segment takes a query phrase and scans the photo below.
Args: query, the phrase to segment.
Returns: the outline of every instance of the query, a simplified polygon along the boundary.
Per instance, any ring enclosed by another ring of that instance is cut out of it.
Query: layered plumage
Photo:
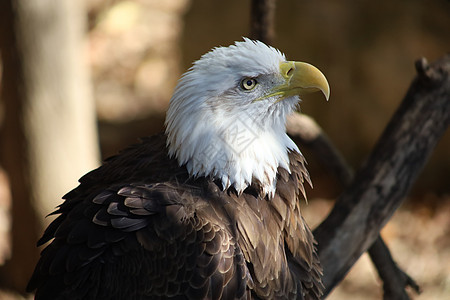
[[[43,251],[28,288],[36,291],[36,299],[305,299],[319,299],[321,292],[321,271],[312,234],[301,215],[299,201],[304,195],[304,183],[310,181],[303,156],[285,132],[285,117],[294,110],[302,93],[320,89],[328,96],[328,86],[322,74],[310,65],[285,61],[285,57],[277,50],[261,43],[246,39],[229,47],[217,48],[202,57],[180,80],[171,102],[166,121],[166,133],[151,137],[109,159],[100,167],[82,177],[79,186],[64,196],[65,201],[53,214],[60,214],[49,226],[38,244],[50,243]]]

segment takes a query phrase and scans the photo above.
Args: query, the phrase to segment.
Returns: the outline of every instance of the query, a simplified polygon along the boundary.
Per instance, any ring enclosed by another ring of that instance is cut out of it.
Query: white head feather
[[[183,76],[179,82],[170,103],[166,119],[167,144],[170,155],[176,157],[180,165],[186,165],[188,172],[193,176],[210,176],[221,181],[224,189],[233,186],[239,194],[255,180],[260,181],[265,195],[273,196],[275,192],[277,169],[281,167],[289,171],[288,151],[300,151],[286,133],[285,124],[287,114],[293,112],[300,99],[296,95],[288,97],[278,102],[281,96],[271,96],[259,101],[253,101],[266,95],[274,85],[282,84],[285,80],[280,73],[280,63],[286,61],[285,56],[278,50],[262,43],[244,38],[244,40],[228,47],[218,47],[202,56]],[[258,81],[254,89],[246,90],[241,86],[244,78],[253,78]]]

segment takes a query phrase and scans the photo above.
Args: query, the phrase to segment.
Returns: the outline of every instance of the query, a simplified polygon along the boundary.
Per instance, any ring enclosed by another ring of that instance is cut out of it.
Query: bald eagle
[[[315,299],[319,299],[322,289],[320,265],[313,236],[301,214],[299,200],[305,194],[303,183],[311,183],[301,151],[285,132],[286,116],[295,110],[303,94],[319,90],[329,98],[329,86],[323,74],[315,67],[307,63],[288,61],[280,51],[261,42],[245,39],[230,46],[215,48],[201,57],[181,78],[172,97],[167,114],[165,132],[148,138],[104,162],[102,166],[84,175],[79,181],[79,186],[63,196],[65,200],[53,214],[59,215],[46,229],[38,245],[50,242],[43,251],[28,286],[29,291],[36,290],[35,299]]]

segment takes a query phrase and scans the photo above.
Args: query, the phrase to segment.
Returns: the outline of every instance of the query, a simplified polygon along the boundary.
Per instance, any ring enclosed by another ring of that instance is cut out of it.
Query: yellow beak
[[[289,61],[280,63],[280,71],[282,75],[286,80],[286,86],[280,86],[279,90],[285,92],[285,97],[293,95],[302,95],[318,91],[322,92],[327,100],[329,99],[330,89],[327,80],[321,71],[311,64],[300,62]]]
[[[256,101],[265,99],[274,96],[281,96],[277,101],[277,102],[291,96],[299,95],[299,96],[318,91],[322,92],[327,100],[329,99],[330,93],[329,85],[325,77],[321,71],[312,65],[304,62],[287,61],[287,62],[280,62],[280,73],[286,81],[282,84],[273,88],[270,93],[255,100]]]

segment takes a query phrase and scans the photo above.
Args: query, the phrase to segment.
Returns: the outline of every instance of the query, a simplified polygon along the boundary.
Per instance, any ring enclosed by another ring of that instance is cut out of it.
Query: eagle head
[[[301,62],[287,61],[284,54],[278,50],[261,42],[244,38],[244,40],[227,47],[218,47],[203,55],[181,78],[171,99],[166,118],[166,132],[169,155],[177,158],[179,165],[185,165],[191,176],[209,176],[220,181],[224,190],[233,187],[239,193],[253,183],[258,183],[265,195],[272,196],[275,191],[277,168],[282,167],[289,171],[288,151],[300,152],[295,143],[287,136],[285,125],[287,115],[295,111],[302,95],[316,91],[320,91],[329,99],[329,86],[325,77],[315,66]]]

